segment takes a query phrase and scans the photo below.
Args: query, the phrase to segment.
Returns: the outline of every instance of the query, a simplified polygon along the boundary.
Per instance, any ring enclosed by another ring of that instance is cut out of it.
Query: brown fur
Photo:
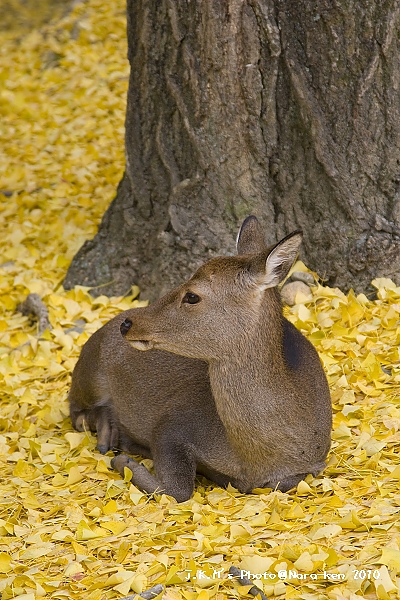
[[[128,310],[113,319],[93,335],[85,345],[73,374],[70,401],[72,423],[79,431],[86,427],[98,432],[98,448],[102,453],[114,447],[153,458],[156,476],[151,475],[145,467],[122,453],[114,459],[114,465],[122,475],[126,465],[133,472],[132,481],[146,492],[164,491],[182,502],[193,494],[196,470],[224,487],[229,483],[246,493],[257,487],[267,486],[285,491],[293,487],[309,473],[316,475],[322,470],[330,446],[331,406],[328,385],[318,356],[313,346],[283,315],[277,285],[286,275],[296,256],[302,235],[298,231],[271,248],[265,247],[260,226],[255,217],[247,217],[238,237],[238,257],[213,258],[200,268],[190,280],[148,307]],[[199,296],[201,300],[193,305],[184,300],[188,292]]]

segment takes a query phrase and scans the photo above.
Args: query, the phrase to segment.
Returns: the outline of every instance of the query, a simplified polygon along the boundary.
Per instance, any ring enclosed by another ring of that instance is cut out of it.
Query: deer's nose
[[[125,336],[131,327],[132,325],[132,321],[128,318],[121,323],[120,327],[120,331],[123,336]]]

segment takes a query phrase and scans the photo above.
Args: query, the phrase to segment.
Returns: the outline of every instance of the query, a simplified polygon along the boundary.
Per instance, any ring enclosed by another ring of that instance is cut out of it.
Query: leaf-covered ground
[[[67,396],[71,372],[81,347],[91,333],[119,311],[135,305],[137,289],[127,290],[126,298],[92,298],[83,287],[66,293],[60,285],[70,260],[84,240],[93,235],[102,213],[112,198],[123,171],[123,128],[127,74],[124,1],[91,0],[78,4],[63,20],[13,38],[8,31],[1,34],[0,52],[0,265],[0,426],[1,493],[0,498],[0,590],[2,599],[34,600],[39,598],[100,600],[117,599],[162,583],[165,587],[164,599],[202,600],[246,597],[249,588],[227,577],[231,564],[243,569],[271,597],[312,599],[397,598],[400,590],[400,460],[399,358],[400,324],[400,289],[389,280],[375,280],[378,300],[317,286],[312,301],[295,305],[287,315],[317,346],[328,375],[334,407],[333,443],[326,472],[314,480],[311,476],[290,494],[260,490],[248,496],[215,487],[200,478],[193,499],[179,506],[167,496],[149,498],[110,470],[110,457],[98,454],[93,436],[73,431],[68,416]],[[53,329],[38,336],[37,326],[15,309],[32,291],[39,294],[48,307]]]

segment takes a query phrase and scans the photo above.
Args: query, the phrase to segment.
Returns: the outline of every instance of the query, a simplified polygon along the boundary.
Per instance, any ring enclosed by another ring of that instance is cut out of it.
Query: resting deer
[[[86,343],[73,373],[71,390],[69,395],[72,423],[76,429],[97,431],[99,452],[105,453],[115,448],[154,459],[155,475],[124,453],[113,458],[113,466],[123,475],[125,466],[131,470],[133,483],[147,493],[161,492],[171,495],[179,502],[189,499],[194,489],[196,471],[224,487],[229,483],[245,494],[256,487],[268,487],[288,491],[310,473],[315,476],[323,470],[330,443],[332,409],[327,381],[316,351],[310,342],[283,316],[278,285],[287,275],[297,255],[303,233],[296,231],[271,247],[266,247],[260,223],[251,215],[244,221],[237,239],[238,256],[212,258],[187,281],[148,307],[128,310],[115,317],[92,336]]]

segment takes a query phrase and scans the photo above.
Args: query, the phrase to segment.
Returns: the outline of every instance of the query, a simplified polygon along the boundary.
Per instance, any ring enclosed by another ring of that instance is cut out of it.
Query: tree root
[[[158,584],[153,587],[139,594],[133,594],[125,597],[120,600],[140,600],[138,599],[143,598],[146,600],[150,600],[158,595],[164,591],[164,586],[160,584]]]
[[[229,573],[235,577],[242,586],[252,585],[252,586],[248,593],[254,596],[259,596],[261,600],[267,600],[267,597],[262,591],[259,587],[255,586],[251,580],[245,577],[241,577],[241,570],[234,566],[230,566]]]
[[[17,306],[17,310],[26,316],[33,314],[38,320],[38,326],[39,334],[43,333],[47,329],[52,329],[48,314],[48,310],[38,294],[32,293],[27,296],[26,300],[21,303]]]
[[[133,594],[125,597],[120,600],[140,600],[140,598],[144,598],[146,600],[150,600],[158,595],[164,591],[164,585],[158,584],[153,587],[139,594]],[[241,577],[241,570],[234,566],[230,566],[229,572],[234,578],[238,580],[239,584],[245,586],[252,585],[252,581],[245,577]],[[260,588],[254,585],[253,585],[248,593],[254,596],[258,596],[262,600],[267,600],[267,598]]]

